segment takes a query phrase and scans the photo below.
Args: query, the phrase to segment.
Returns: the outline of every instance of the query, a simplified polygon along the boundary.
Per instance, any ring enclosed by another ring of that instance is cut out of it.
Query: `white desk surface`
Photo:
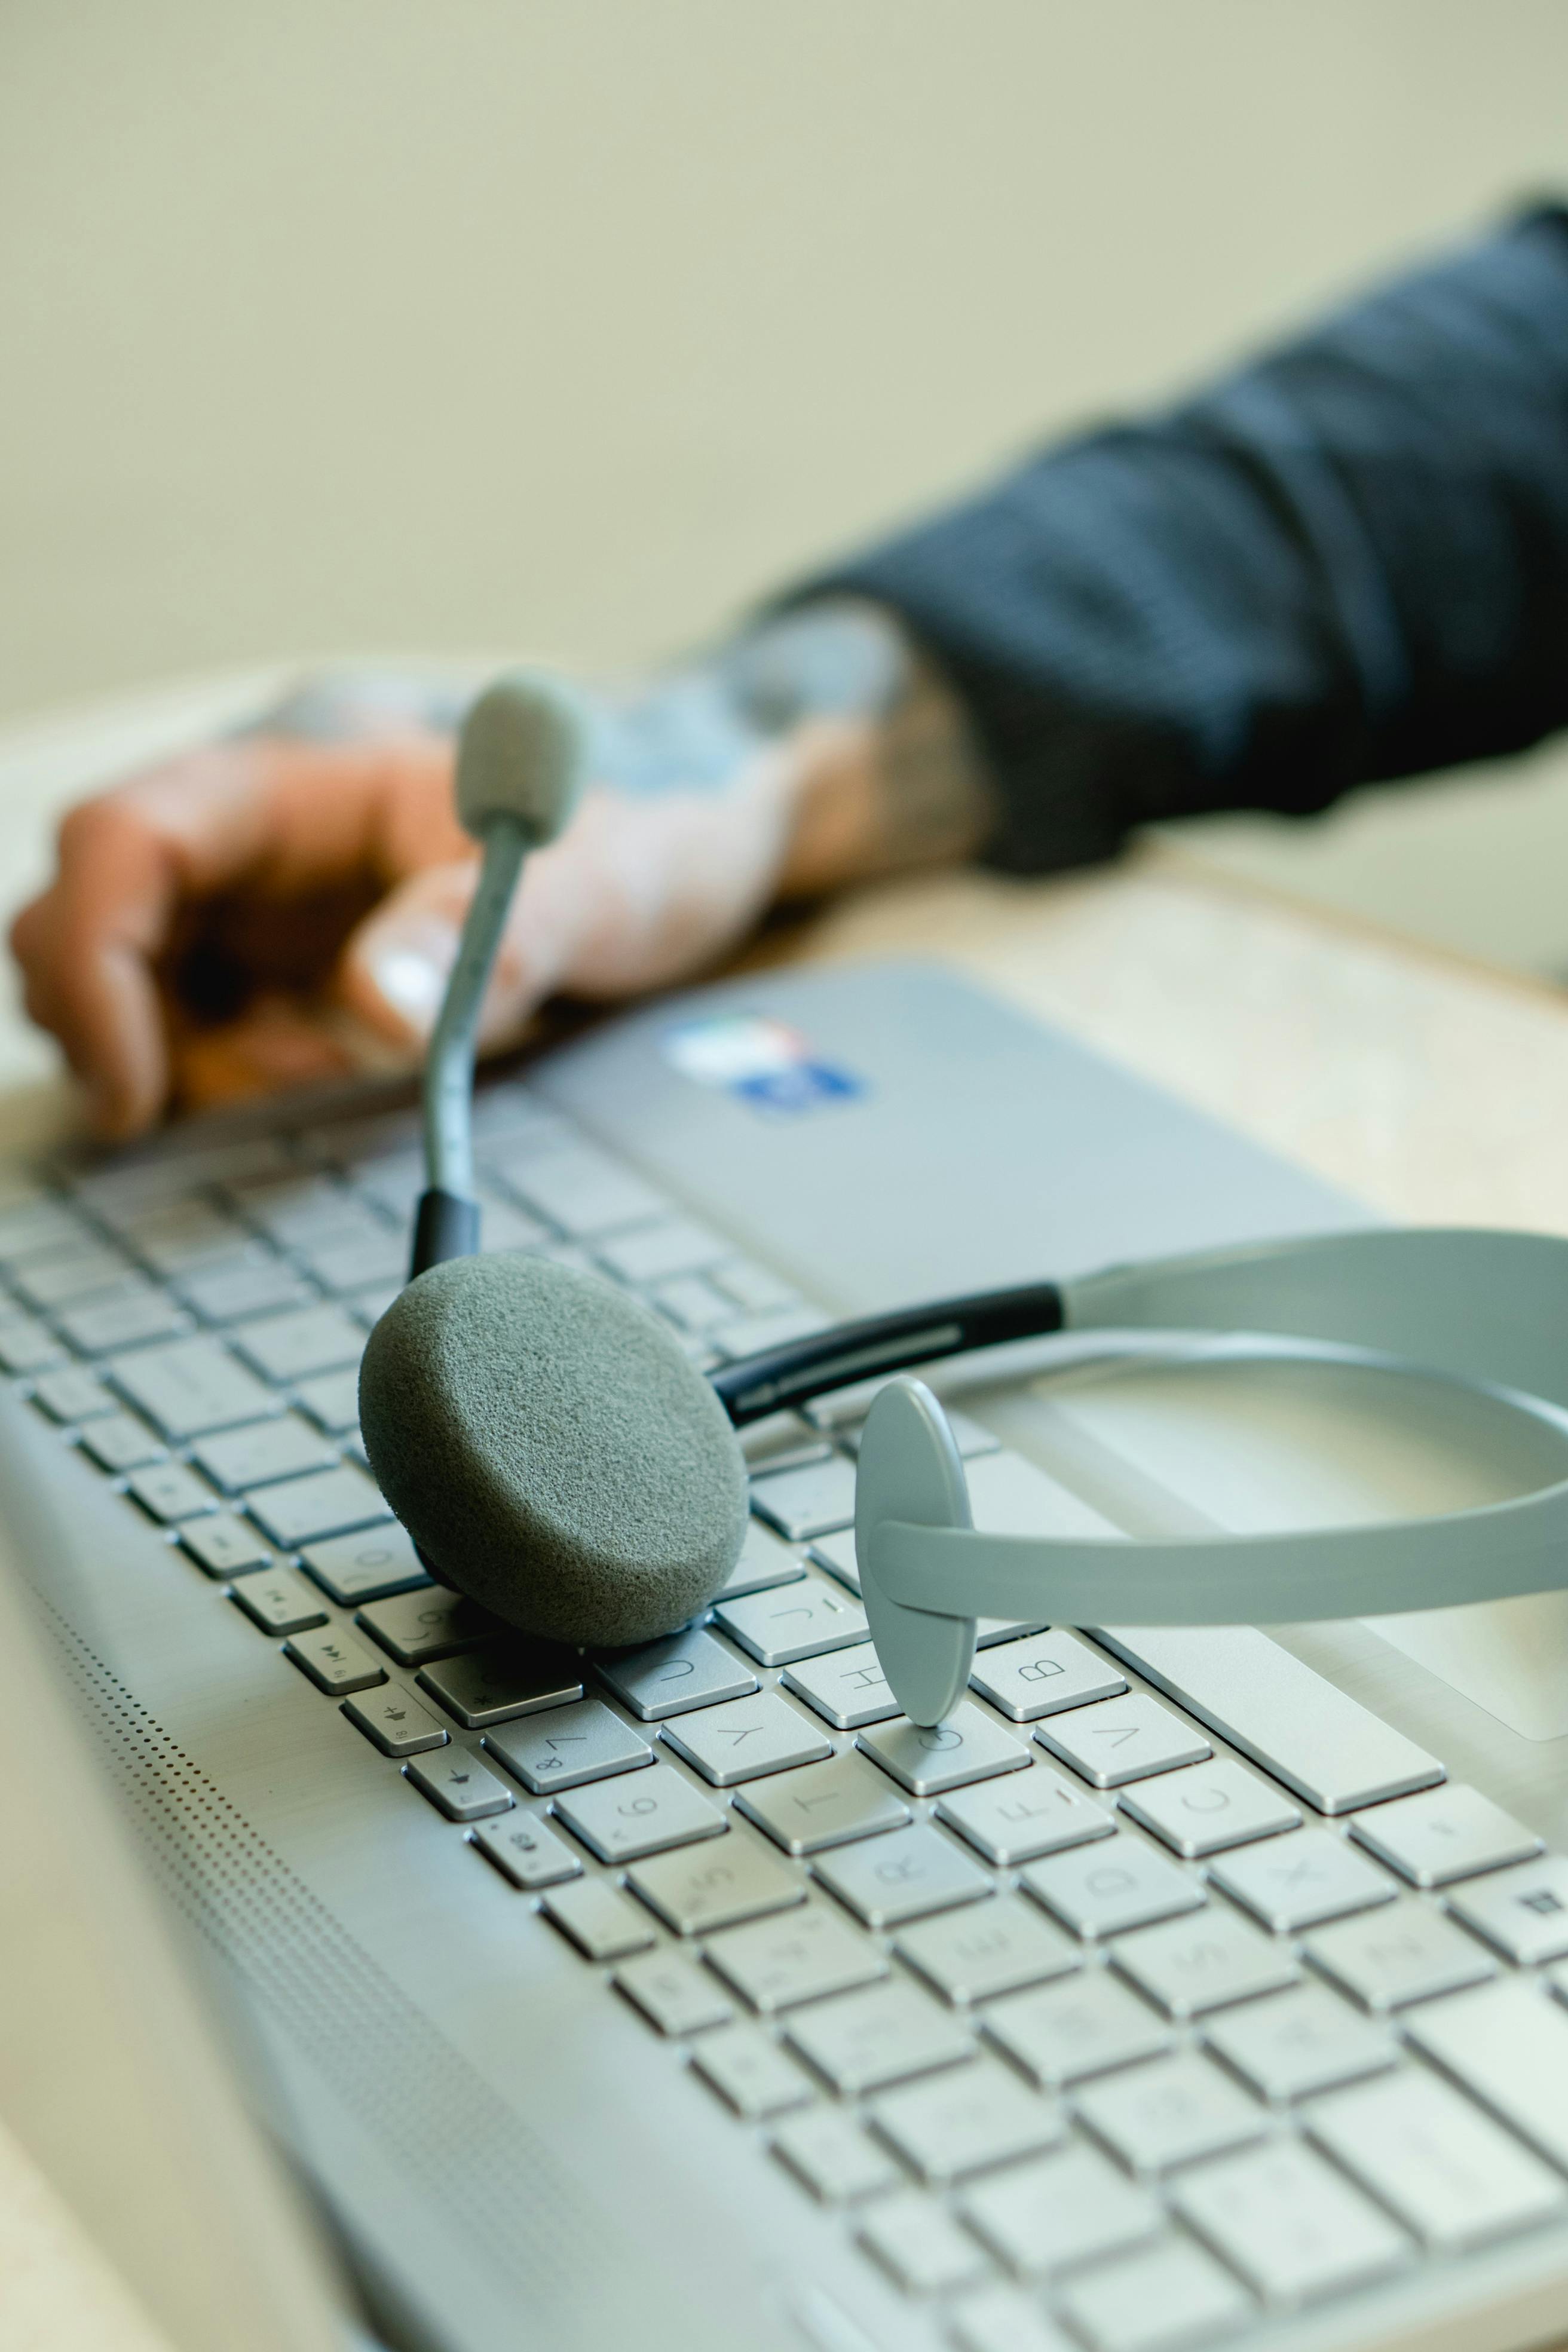
[[[872,888],[770,932],[745,959],[751,963],[921,953],[937,957],[1394,1214],[1419,1222],[1490,1223],[1568,1232],[1568,997],[1230,883],[1179,852],[1161,847],[1108,872],[1032,884],[965,872]],[[255,709],[280,681],[260,671],[191,683],[49,719],[0,737],[0,914],[6,918],[46,874],[55,816],[87,786]],[[11,2352],[151,2352],[158,2342],[26,2154],[0,2124],[0,2338]],[[0,1140],[12,1147],[59,1130],[71,1115],[46,1043],[26,1029],[11,998],[0,1010]]]

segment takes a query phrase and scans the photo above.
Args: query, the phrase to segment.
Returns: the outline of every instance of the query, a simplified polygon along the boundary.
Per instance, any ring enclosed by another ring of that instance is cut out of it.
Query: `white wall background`
[[[5,0],[0,37],[0,714],[174,673],[317,649],[517,646],[595,663],[643,659],[708,630],[769,583],[975,477],[1039,435],[1169,391],[1327,299],[1542,187],[1568,188],[1568,9],[1541,0]],[[1559,753],[1492,787],[1392,795],[1315,829],[1226,824],[1204,837],[1235,864],[1481,950],[1568,969],[1568,764]]]

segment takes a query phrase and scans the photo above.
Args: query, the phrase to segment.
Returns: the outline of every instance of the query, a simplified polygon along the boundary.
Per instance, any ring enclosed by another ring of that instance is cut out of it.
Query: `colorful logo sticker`
[[[698,1083],[728,1092],[763,1112],[791,1116],[860,1097],[867,1090],[863,1080],[842,1068],[819,1060],[806,1038],[785,1024],[761,1015],[714,1015],[680,1025],[666,1033],[663,1042],[666,1057],[679,1073]]]

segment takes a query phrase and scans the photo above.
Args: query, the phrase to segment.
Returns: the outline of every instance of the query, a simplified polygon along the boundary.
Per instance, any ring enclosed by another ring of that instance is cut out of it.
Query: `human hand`
[[[107,1139],[131,1138],[165,1113],[417,1058],[435,1017],[476,873],[477,851],[454,817],[451,740],[383,707],[361,738],[324,741],[270,728],[205,747],[86,800],[61,824],[58,876],[13,926],[29,1013],[55,1034],[85,1088],[91,1122]],[[595,698],[601,726],[595,779],[561,840],[528,860],[481,1018],[481,1052],[516,1044],[537,1005],[557,992],[595,1000],[633,993],[687,977],[721,956],[775,895],[822,888],[889,861],[882,804],[890,673],[805,691],[749,651],[746,691],[713,690],[714,667],[697,665],[628,693]]]

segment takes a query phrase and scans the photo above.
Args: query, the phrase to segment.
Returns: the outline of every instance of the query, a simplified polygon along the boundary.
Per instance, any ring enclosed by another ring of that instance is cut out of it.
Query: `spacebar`
[[[1321,1812],[1335,1814],[1441,1782],[1445,1767],[1270,1639],[1251,1628],[1098,1628],[1098,1638],[1166,1694]]]

